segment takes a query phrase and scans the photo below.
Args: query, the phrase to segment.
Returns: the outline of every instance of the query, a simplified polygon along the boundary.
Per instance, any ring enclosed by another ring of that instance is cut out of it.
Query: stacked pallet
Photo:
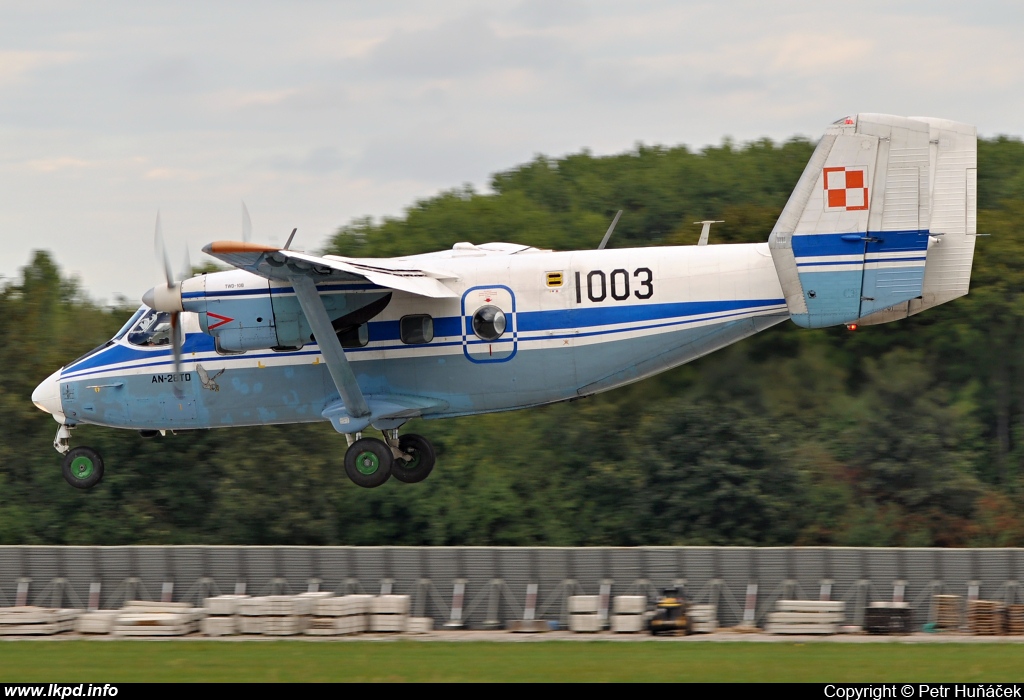
[[[600,595],[578,595],[568,597],[569,623],[569,629],[574,632],[583,633],[600,631],[603,627],[599,612],[600,606]]]
[[[1007,607],[1007,634],[1014,635],[1024,635],[1024,604],[1012,604]]]
[[[690,628],[693,633],[712,633],[718,631],[717,608],[714,604],[698,604],[696,605],[689,605],[687,609],[687,615],[690,622]]]
[[[0,608],[0,635],[51,635],[73,630],[78,611],[74,610],[44,608],[33,606],[17,606],[13,607]]]
[[[434,627],[434,622],[433,618],[425,617],[409,617],[407,623],[406,632],[412,634],[426,634],[433,631]]]
[[[999,601],[977,600],[968,600],[967,623],[970,634],[979,635],[1001,635],[1005,633],[1005,604]]]
[[[203,602],[204,617],[201,622],[200,629],[201,633],[207,636],[224,636],[233,635],[238,632],[238,614],[240,602],[250,597],[245,595],[223,595],[207,598]]]
[[[82,612],[78,617],[75,623],[75,631],[80,634],[110,634],[113,630],[114,624],[119,612],[118,610],[95,610],[97,611]]]
[[[262,607],[263,612],[260,629],[262,634],[273,636],[288,636],[300,634],[304,631],[310,613],[312,609],[312,601],[308,599],[301,599],[297,596],[281,595],[264,596]]]
[[[407,630],[410,604],[410,595],[379,595],[371,598],[369,627],[371,632],[403,632]]]
[[[253,596],[238,601],[236,622],[238,635],[263,634],[263,618],[266,607],[265,596]]]
[[[611,628],[613,632],[622,633],[632,633],[641,632],[644,628],[646,619],[645,615],[648,603],[646,596],[634,595],[614,596],[612,604]]]
[[[936,623],[936,627],[940,629],[959,629],[961,625],[961,597],[956,595],[940,594],[936,594],[933,598],[937,616]]]
[[[909,604],[905,602],[886,602],[872,602],[865,611],[864,630],[871,634],[910,634],[912,625],[911,612]]]
[[[765,631],[770,634],[836,634],[845,617],[845,602],[838,601],[779,600],[776,604],[776,612],[769,613]]]
[[[372,595],[348,595],[337,597],[328,597],[316,601],[313,610],[313,616],[305,631],[306,635],[323,636],[330,636],[355,634],[367,631],[369,627],[368,617]]]
[[[306,612],[302,613],[308,615],[313,615],[317,602],[326,599],[335,597],[333,593],[329,591],[317,591],[313,592],[305,592],[295,596],[300,603],[305,605]]]
[[[183,636],[197,631],[202,614],[201,609],[197,609],[184,602],[177,603],[144,601],[128,601],[115,617],[111,633],[121,636]]]

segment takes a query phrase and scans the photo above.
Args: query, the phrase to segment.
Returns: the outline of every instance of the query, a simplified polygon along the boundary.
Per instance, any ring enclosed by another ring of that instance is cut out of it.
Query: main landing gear
[[[70,426],[62,424],[53,442],[56,450],[64,455],[62,463],[62,472],[65,479],[71,486],[80,489],[88,489],[100,482],[104,473],[104,466],[103,459],[97,451],[89,447],[83,446],[70,449]]]
[[[346,473],[353,482],[365,488],[374,488],[383,484],[392,476],[404,483],[416,483],[425,479],[431,472],[435,463],[435,452],[430,442],[424,437],[413,434],[404,435],[399,438],[397,430],[384,431],[386,442],[375,438],[363,438],[360,433],[345,436],[350,443],[344,459]]]

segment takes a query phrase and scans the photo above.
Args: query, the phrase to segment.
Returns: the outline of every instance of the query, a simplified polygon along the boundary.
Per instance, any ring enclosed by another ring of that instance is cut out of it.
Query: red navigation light
[[[854,323],[849,323],[851,324],[846,324],[846,327],[848,331],[856,331],[858,328],[858,324]]]

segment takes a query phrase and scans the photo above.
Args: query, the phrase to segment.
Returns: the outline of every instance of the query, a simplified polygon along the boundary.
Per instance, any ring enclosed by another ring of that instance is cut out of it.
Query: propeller
[[[171,338],[175,375],[181,371],[182,346],[184,339],[181,317],[182,308],[181,289],[181,281],[191,277],[192,269],[189,254],[186,246],[184,263],[177,279],[175,279],[163,235],[160,215],[158,211],[155,228],[154,247],[158,264],[162,267],[164,275],[164,284],[159,284],[147,291],[143,296],[143,302],[152,309],[170,314]],[[180,388],[175,386],[175,396],[182,397]]]
[[[242,241],[248,244],[251,240],[252,234],[252,225],[250,216],[244,201],[242,201]]]

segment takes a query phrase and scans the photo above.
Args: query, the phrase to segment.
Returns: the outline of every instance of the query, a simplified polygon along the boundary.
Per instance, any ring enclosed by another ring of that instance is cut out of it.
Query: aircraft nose
[[[60,395],[59,379],[60,377],[60,369],[41,382],[32,393],[31,400],[40,410],[51,414],[59,421],[63,421],[63,413]]]

